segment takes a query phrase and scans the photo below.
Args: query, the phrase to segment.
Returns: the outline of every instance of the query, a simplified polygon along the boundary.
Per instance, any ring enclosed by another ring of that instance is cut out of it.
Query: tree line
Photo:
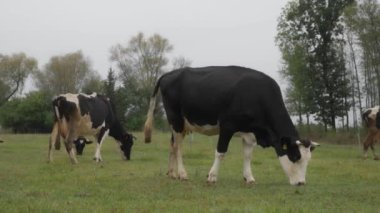
[[[282,61],[280,73],[287,82],[287,87],[284,94],[288,111],[297,118],[298,124],[308,127],[316,123],[321,125],[327,131],[339,128],[349,130],[350,127],[360,127],[360,113],[366,108],[379,104],[380,100],[380,6],[378,0],[289,0],[279,16],[275,41],[281,52]],[[89,59],[80,51],[52,57],[42,68],[38,67],[37,60],[22,53],[10,55],[0,55],[0,125],[16,132],[41,131],[50,131],[52,118],[50,102],[53,96],[60,93],[95,92],[106,94],[115,102],[119,118],[130,129],[139,131],[143,123],[153,85],[161,74],[172,69],[188,66],[192,63],[182,56],[170,60],[168,55],[174,48],[167,39],[157,34],[147,37],[143,33],[139,33],[124,44],[117,44],[110,49],[110,58],[115,68],[110,68],[106,79],[102,79],[92,67]],[[38,89],[23,96],[16,95],[23,90],[25,79],[31,75]],[[163,119],[154,119],[158,122],[157,127],[164,127]],[[162,107],[157,107],[158,111],[156,115],[161,118],[163,114]]]
[[[90,93],[95,92],[107,95],[114,103],[118,116],[123,124],[132,130],[140,130],[144,122],[149,100],[154,84],[160,75],[169,70],[188,66],[192,63],[183,56],[176,57],[169,60],[168,54],[173,50],[173,45],[165,38],[157,34],[147,37],[143,33],[139,33],[124,44],[117,44],[110,49],[110,60],[116,67],[108,69],[107,79],[102,79],[99,73],[93,69],[89,58],[84,55],[82,51],[78,51],[61,55],[53,56],[44,66],[40,68],[36,59],[23,53],[8,55],[0,55],[0,126],[5,129],[9,129],[15,132],[50,132],[53,122],[53,116],[51,102],[53,96],[64,93]],[[28,77],[33,80],[36,90],[21,95],[24,88],[25,82]],[[158,127],[165,128],[161,119],[157,119]],[[156,114],[162,117],[162,111]]]
[[[288,109],[297,118],[299,124],[310,126],[311,120],[315,120],[324,126],[325,131],[342,127],[348,130],[350,126],[358,127],[361,112],[366,108],[379,104],[380,98],[380,6],[378,0],[328,0],[324,1],[314,0],[290,0],[283,9],[278,21],[276,42],[282,54],[282,65],[281,74],[289,82],[285,94]]]

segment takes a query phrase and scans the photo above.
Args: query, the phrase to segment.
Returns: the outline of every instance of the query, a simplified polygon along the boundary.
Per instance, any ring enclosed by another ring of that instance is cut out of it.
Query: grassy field
[[[239,138],[235,138],[231,141],[229,151],[221,167],[218,183],[209,186],[206,182],[206,176],[211,166],[217,138],[195,135],[193,143],[185,142],[183,146],[184,161],[190,180],[183,182],[166,178],[168,158],[169,134],[155,132],[152,144],[144,144],[140,133],[135,134],[140,140],[136,142],[132,154],[132,161],[122,161],[116,143],[111,139],[106,140],[102,149],[103,163],[96,164],[92,159],[95,148],[93,144],[85,148],[84,156],[78,156],[79,164],[73,166],[64,150],[54,151],[54,163],[47,164],[48,135],[1,135],[6,142],[0,145],[0,212],[203,212],[380,212],[380,162],[371,159],[363,160],[358,146],[344,145],[331,145],[321,142],[322,146],[313,152],[313,157],[308,168],[307,185],[302,187],[291,187],[276,158],[274,150],[257,147],[254,151],[252,167],[257,184],[252,186],[244,184],[242,176],[242,146]]]

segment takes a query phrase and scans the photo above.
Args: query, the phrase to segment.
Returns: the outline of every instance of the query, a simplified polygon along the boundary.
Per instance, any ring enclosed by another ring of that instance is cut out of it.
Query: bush
[[[0,122],[2,127],[10,129],[15,133],[21,133],[40,132],[44,133],[46,132],[50,132],[53,124],[53,119],[51,103],[51,98],[43,92],[30,92],[25,97],[12,99],[0,108]]]
[[[335,144],[357,144],[358,142],[358,130],[359,132],[359,136],[361,143],[362,143],[366,134],[366,130],[363,128],[359,128],[359,130],[352,128],[351,127],[348,131],[345,129],[339,128],[335,131],[331,129],[326,132],[324,129],[323,125],[315,124],[311,124],[309,127],[305,125],[298,125],[297,128],[300,134],[301,139],[302,138],[308,138],[315,141],[319,142]]]

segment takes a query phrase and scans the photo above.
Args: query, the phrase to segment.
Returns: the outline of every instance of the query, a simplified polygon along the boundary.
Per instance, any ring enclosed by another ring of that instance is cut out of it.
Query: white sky
[[[279,50],[275,45],[274,38],[276,34],[277,19],[287,0],[123,0],[0,0],[0,53],[5,54],[24,52],[28,55],[37,59],[41,68],[47,63],[50,57],[80,50],[92,61],[93,68],[104,78],[111,64],[109,60],[109,48],[118,43],[126,44],[132,36],[141,31],[147,36],[157,33],[168,39],[174,48],[171,55],[176,56],[181,55],[192,61],[192,67],[215,65],[237,65],[244,66],[259,70],[268,74],[281,84],[278,73],[281,63]]]

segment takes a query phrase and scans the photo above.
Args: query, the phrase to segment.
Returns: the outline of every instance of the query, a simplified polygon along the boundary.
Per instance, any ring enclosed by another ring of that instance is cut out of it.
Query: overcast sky
[[[273,77],[281,84],[278,73],[281,62],[279,49],[275,46],[274,38],[276,33],[277,19],[288,0],[123,0],[32,0],[0,0],[0,53],[7,54],[22,52],[37,59],[41,68],[47,63],[50,57],[80,50],[91,60],[93,66],[104,78],[111,64],[109,51],[110,47],[118,43],[126,44],[132,36],[141,31],[147,36],[157,33],[166,38],[174,47],[172,56],[183,56],[192,61],[192,67],[215,65],[238,65],[253,68],[264,72]]]

